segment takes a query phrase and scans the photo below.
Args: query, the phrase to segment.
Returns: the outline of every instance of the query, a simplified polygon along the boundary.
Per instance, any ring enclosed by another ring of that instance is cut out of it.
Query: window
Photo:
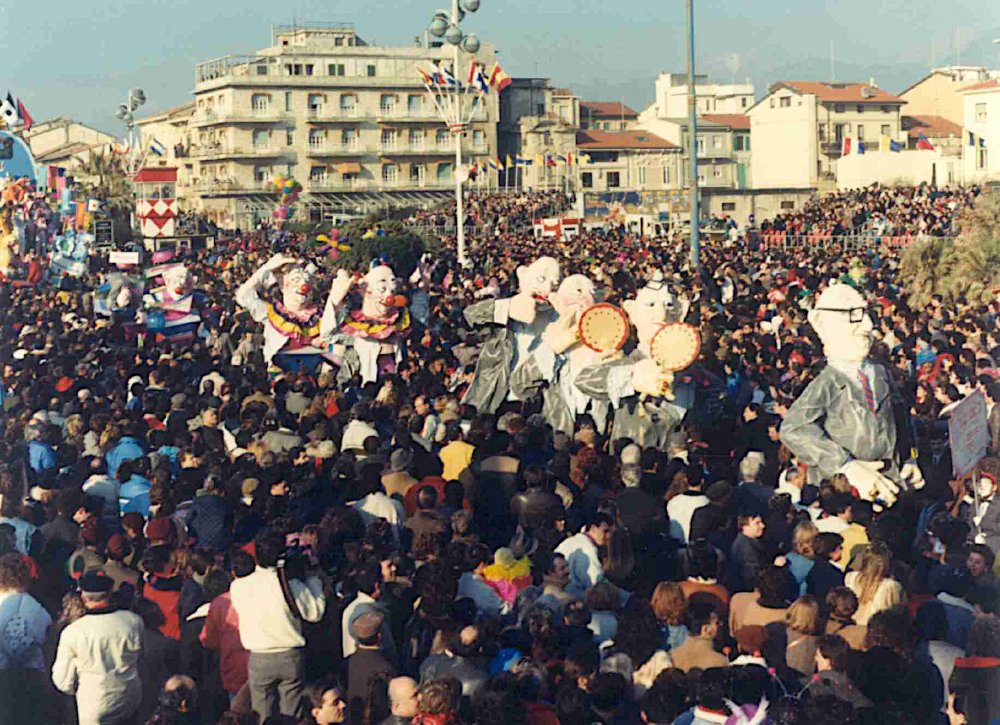
[[[864,131],[864,126],[860,124],[858,124],[857,129],[857,136],[858,140],[864,140],[865,136]]]
[[[776,99],[772,98],[770,100],[770,108],[775,108],[775,100]]]
[[[787,108],[791,106],[791,96],[780,97],[780,107]]]
[[[440,148],[447,147],[449,142],[449,132],[445,129],[439,129],[436,131],[435,144]]]
[[[891,106],[885,105],[881,105],[880,109],[882,113],[891,113],[893,110]]]
[[[314,65],[312,64],[306,64],[305,67],[305,75],[310,76],[312,76],[314,71]]]
[[[256,66],[256,75],[261,76],[266,76],[268,73],[268,66],[265,64],[260,64]]]
[[[440,163],[437,168],[436,177],[439,182],[443,182],[451,180],[452,174],[452,163]]]
[[[292,92],[284,92],[284,108],[285,112],[292,112]]]
[[[646,182],[646,167],[639,167],[637,170],[637,178],[639,186],[644,186]]]
[[[398,178],[398,166],[394,164],[386,164],[382,166],[382,181],[386,184],[395,184]]]
[[[543,135],[543,145],[548,149],[552,144],[552,135],[550,131],[545,131]]]
[[[705,150],[705,141],[704,137],[699,137],[696,141],[696,148],[697,154],[704,154]]]
[[[863,104],[858,104],[856,107],[856,112],[860,114],[864,113],[865,108]]]
[[[841,143],[845,132],[845,124],[835,124],[834,127],[835,135],[835,139],[837,143]]]
[[[977,123],[987,123],[987,103],[976,103],[975,106],[975,119]]]
[[[380,112],[384,115],[394,115],[396,106],[396,96],[393,94],[382,94],[380,97]]]
[[[252,135],[253,145],[255,149],[266,149],[269,145],[269,131],[265,129],[254,129]]]
[[[486,145],[485,134],[482,130],[473,130],[473,146],[478,148]]]
[[[286,146],[294,146],[294,133],[293,129],[286,129]]]
[[[607,188],[620,188],[620,172],[606,172],[606,184]]]
[[[376,77],[376,64],[367,64],[367,77]]]
[[[890,126],[891,125],[886,124],[882,124],[881,127],[880,133],[883,135],[891,135]]]
[[[712,140],[713,144],[713,148],[717,150],[722,149],[723,145],[722,140],[722,135],[713,135]]]
[[[333,76],[341,76],[341,77],[345,75],[345,64],[328,64],[328,75]]]
[[[987,149],[981,149],[978,149],[977,160],[977,169],[981,170],[986,168],[988,159],[987,156]]]
[[[722,202],[721,209],[724,212],[736,212],[736,202]]]
[[[424,133],[422,130],[410,129],[408,133],[408,142],[411,149],[424,149]]]
[[[299,76],[303,75],[303,64],[285,64],[286,75],[295,76]]]
[[[534,115],[540,116],[545,114],[545,107],[544,103],[540,103],[536,105],[536,110]]]
[[[423,97],[419,95],[409,95],[407,99],[407,111],[412,116],[418,116],[423,114]]]
[[[664,184],[671,184],[671,174],[669,165],[662,168],[662,180]]]
[[[341,129],[341,144],[346,148],[353,148],[357,146],[358,140],[358,133],[356,129]]]
[[[837,113],[843,113],[845,110],[845,105],[843,104],[835,104],[834,107],[834,111]]]
[[[269,180],[271,176],[270,166],[254,166],[254,178],[255,182],[265,182]]]
[[[354,115],[357,104],[357,97],[352,94],[342,94],[340,97],[340,110],[343,115]]]
[[[343,46],[344,38],[341,36],[339,36],[335,38],[335,46],[337,47],[341,47]]]
[[[310,170],[310,182],[321,182],[326,180],[327,172],[327,166],[313,166]]]
[[[325,100],[325,96],[321,94],[309,94],[308,99],[308,109],[310,113],[316,115],[321,113]]]
[[[750,139],[749,135],[743,134],[738,134],[734,136],[734,151],[750,151]],[[820,140],[823,141],[825,134],[825,127],[820,125]]]
[[[310,149],[322,149],[325,144],[325,132],[320,129],[310,129],[309,134],[309,143]]]
[[[269,110],[269,103],[270,97],[266,94],[255,94],[251,96],[251,107],[254,112],[265,113]]]
[[[593,176],[591,172],[583,172],[581,175],[581,183],[584,188],[593,188]]]
[[[382,129],[381,134],[381,144],[384,149],[394,149],[396,145],[397,134],[395,129]]]
[[[425,169],[423,164],[412,164],[410,167],[410,182],[416,184],[423,184],[425,179]]]
[[[698,183],[701,184],[705,184],[706,180],[704,173],[700,172],[699,171],[698,178]]]
[[[722,168],[719,166],[714,166],[713,169],[713,178],[721,179],[723,175],[722,172]]]
[[[742,97],[744,98],[741,98],[741,107],[745,108],[747,107],[748,101],[746,97]]]
[[[784,200],[780,202],[780,208],[783,210],[794,210],[795,206],[795,202],[788,200]]]

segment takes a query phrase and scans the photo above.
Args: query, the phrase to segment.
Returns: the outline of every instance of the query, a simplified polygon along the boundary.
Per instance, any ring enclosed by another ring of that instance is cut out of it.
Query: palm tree
[[[1000,192],[982,192],[973,207],[962,212],[957,220],[961,232],[955,243],[955,262],[953,274],[956,294],[962,295],[971,303],[986,301],[994,296],[992,290],[1000,286]]]
[[[82,175],[89,178],[89,183],[85,182],[83,186],[88,195],[101,199],[105,202],[109,211],[118,213],[131,211],[134,207],[134,194],[131,181],[128,177],[120,157],[114,154],[91,149],[86,160],[78,162],[78,169]]]
[[[949,297],[952,283],[952,272],[955,262],[955,253],[953,240],[942,237],[930,237],[913,243],[904,250],[901,261],[900,277],[907,291],[907,297],[912,305],[920,307],[927,305],[935,294]]]

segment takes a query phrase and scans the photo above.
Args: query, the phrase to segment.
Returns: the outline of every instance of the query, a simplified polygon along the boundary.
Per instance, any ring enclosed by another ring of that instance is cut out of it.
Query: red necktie
[[[858,377],[862,387],[862,390],[866,406],[869,411],[874,412],[875,410],[875,401],[870,379],[868,375],[863,370],[859,368],[858,373]]]

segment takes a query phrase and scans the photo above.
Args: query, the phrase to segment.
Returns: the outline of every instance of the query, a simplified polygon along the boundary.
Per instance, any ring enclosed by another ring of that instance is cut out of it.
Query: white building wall
[[[914,185],[934,182],[938,187],[959,183],[961,175],[960,160],[953,157],[945,157],[939,151],[917,150],[897,152],[867,152],[861,155],[851,154],[838,160],[836,167],[838,190],[851,189],[869,186],[877,182],[884,185]]]
[[[804,188],[817,186],[818,137],[817,133],[816,100],[814,96],[793,94],[790,107],[782,107],[777,103],[773,109],[766,99],[753,108],[749,113],[751,121],[751,176],[754,188],[760,189],[775,188]]]
[[[980,91],[963,93],[964,128],[963,149],[963,170],[964,182],[969,183],[1000,179],[1000,86]],[[975,136],[976,146],[968,146],[968,134],[970,130]],[[980,146],[979,141],[981,137],[984,141],[985,146]]]

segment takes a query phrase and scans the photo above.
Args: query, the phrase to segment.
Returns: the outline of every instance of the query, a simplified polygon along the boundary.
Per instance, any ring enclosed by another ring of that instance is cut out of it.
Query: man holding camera
[[[303,680],[305,638],[302,632],[302,621],[317,622],[324,616],[326,601],[322,581],[314,575],[301,579],[286,578],[279,564],[285,552],[285,537],[277,532],[265,530],[255,538],[257,568],[251,575],[233,581],[229,592],[238,616],[240,637],[244,647],[250,652],[248,670],[252,707],[262,722],[280,711],[281,715],[300,717]]]

